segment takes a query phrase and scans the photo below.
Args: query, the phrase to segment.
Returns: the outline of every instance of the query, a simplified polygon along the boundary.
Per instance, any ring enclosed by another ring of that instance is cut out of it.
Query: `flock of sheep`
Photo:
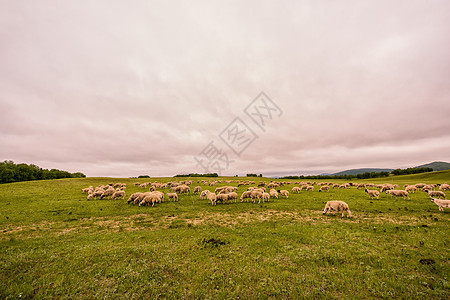
[[[280,187],[288,184],[292,184],[292,182],[283,182],[273,181],[269,183],[261,182],[257,184],[253,181],[232,181],[234,180],[221,181],[217,180],[213,181],[202,180],[196,182],[211,187],[221,184],[237,184],[237,186],[223,185],[215,188],[214,191],[207,189],[203,190],[201,186],[195,186],[192,192],[194,194],[198,194],[200,199],[207,200],[213,207],[219,203],[226,203],[237,202],[238,199],[242,202],[252,201],[254,203],[268,202],[272,198],[278,199],[280,197],[289,198],[289,191]],[[291,193],[299,193],[302,191],[314,191],[315,186],[319,187],[319,192],[328,192],[332,189],[346,189],[352,187],[365,190],[369,197],[379,199],[380,193],[384,192],[392,197],[403,197],[403,199],[410,199],[409,195],[418,191],[426,192],[431,197],[431,201],[438,205],[440,212],[444,208],[450,208],[450,200],[445,200],[446,196],[444,191],[450,191],[450,186],[446,183],[438,185],[421,183],[413,185],[404,185],[404,189],[397,189],[400,187],[395,184],[381,184],[381,185],[357,183],[348,183],[338,184],[330,182],[323,182],[319,183],[311,182],[293,182],[296,186],[291,189]],[[171,201],[178,201],[178,194],[191,194],[192,180],[184,180],[186,181],[161,183],[157,182],[133,183],[140,188],[147,189],[149,191],[141,192],[136,192],[130,195],[127,202],[134,205],[143,206],[154,205],[162,202],[165,196]],[[126,188],[126,184],[122,183],[111,183],[106,185],[100,185],[94,188],[90,186],[81,190],[87,194],[87,199],[125,199]],[[328,201],[323,211],[323,214],[334,211],[341,213],[343,218],[347,211],[349,217],[352,217],[348,204],[342,201]],[[249,185],[249,187],[239,196],[237,192],[239,187]],[[157,189],[170,189],[170,191],[165,193]]]

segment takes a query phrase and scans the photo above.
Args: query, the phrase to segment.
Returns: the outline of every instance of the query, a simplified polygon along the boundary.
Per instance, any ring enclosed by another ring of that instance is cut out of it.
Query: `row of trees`
[[[389,172],[366,172],[362,174],[352,175],[313,175],[303,176],[305,175],[297,176],[286,176],[281,178],[284,179],[310,179],[317,180],[324,179],[322,180],[335,179],[344,179],[346,180],[359,179],[376,178],[387,177],[389,176]]]
[[[393,170],[391,173],[395,175],[405,175],[423,173],[428,172],[432,172],[433,170],[432,168],[426,167],[422,167],[420,168],[415,168],[399,169]]]
[[[209,173],[203,174],[195,173],[192,173],[188,174],[180,174],[173,176],[176,177],[218,177],[218,174],[216,173]]]
[[[0,162],[0,183],[8,183],[24,181],[39,180],[55,179],[64,178],[76,178],[87,177],[82,173],[78,172],[76,173],[72,173],[56,169],[43,169],[33,164],[28,165],[24,163],[16,164],[10,160],[5,160],[4,162]]]

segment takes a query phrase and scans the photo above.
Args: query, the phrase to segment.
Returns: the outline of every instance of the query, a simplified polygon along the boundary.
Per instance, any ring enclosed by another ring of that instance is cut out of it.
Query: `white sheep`
[[[285,197],[286,198],[290,197],[289,196],[289,192],[286,190],[278,190],[278,191],[280,195]]]
[[[300,193],[301,189],[300,187],[293,187],[292,190],[293,193]]]
[[[322,185],[319,190],[319,192],[326,192],[324,191],[329,192],[330,187],[327,185]]]
[[[278,192],[274,189],[272,189],[269,191],[270,197],[278,199]]]
[[[256,199],[258,199],[258,203],[262,202],[261,201],[261,197],[262,199],[263,192],[262,192],[259,190],[255,190],[251,191],[251,197],[254,204],[256,201]]]
[[[407,192],[404,190],[388,190],[387,189],[386,194],[390,194],[392,199],[392,196],[401,197],[403,197],[405,201],[405,198],[408,198],[408,200],[410,200],[408,192]]]
[[[208,190],[203,190],[200,195],[200,199],[205,199],[207,198],[207,194],[211,192]]]
[[[333,211],[342,212],[342,217],[344,217],[344,213],[347,212],[349,217],[352,217],[351,210],[350,212],[348,204],[342,201],[328,201],[323,211],[323,214],[326,214],[328,210],[329,211]]]
[[[169,200],[178,201],[178,195],[175,193],[169,193],[165,194],[167,195]]]
[[[151,204],[152,208],[156,202],[157,203],[160,199],[158,195],[154,193],[149,193],[139,202],[139,206],[147,205],[151,203],[152,205]]]
[[[433,197],[439,198],[441,197],[445,199],[446,197],[445,193],[441,191],[428,191],[428,195],[429,193],[430,197],[434,198]]]
[[[306,189],[306,191],[314,191],[314,186],[308,185]]]
[[[408,193],[412,193],[416,192],[417,189],[415,185],[409,185],[405,187],[405,189]]]
[[[379,191],[375,190],[371,190],[365,189],[365,191],[369,196],[369,198],[376,197],[374,198],[379,199]]]
[[[210,191],[207,195],[208,200],[211,202],[211,205],[216,205],[216,194],[211,192]]]
[[[196,186],[194,189],[193,193],[196,194],[197,192],[199,195],[202,190],[203,189],[199,186]]]
[[[229,195],[227,194],[223,194],[223,193],[221,194],[216,194],[216,203],[220,201],[220,202],[224,203],[228,201],[229,197]]]
[[[435,203],[439,207],[439,211],[443,211],[444,209],[442,208],[450,208],[450,200],[445,200],[447,199],[442,200],[442,199],[431,198],[431,201]]]
[[[270,194],[265,192],[263,193],[262,194],[262,199],[264,204],[264,200],[265,201],[269,202],[270,198]]]
[[[450,191],[450,185],[445,183],[443,184],[441,184],[439,188],[440,191]]]
[[[136,192],[136,193],[131,194],[127,202],[129,203],[133,202],[134,204],[134,200],[138,197],[138,195],[144,194],[140,192]]]
[[[106,197],[112,197],[112,195],[116,192],[115,189],[111,186],[109,186],[104,192],[100,198],[101,199],[103,199],[104,197],[108,198]]]
[[[237,193],[233,191],[233,192],[228,193],[228,200],[231,200],[229,201],[235,200],[235,204],[237,201],[238,195]]]
[[[245,199],[250,199],[251,197],[251,191],[244,191],[241,196],[240,199],[242,203]]]
[[[125,191],[121,190],[117,190],[119,191],[115,191],[111,198],[112,199],[120,198],[124,199],[125,195]]]

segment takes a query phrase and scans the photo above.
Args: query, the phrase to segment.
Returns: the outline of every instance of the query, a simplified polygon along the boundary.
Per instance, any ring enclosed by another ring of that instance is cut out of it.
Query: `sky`
[[[88,176],[130,177],[139,175],[170,176],[178,174],[216,172],[222,175],[262,174],[268,176],[330,173],[352,168],[407,168],[434,161],[450,161],[450,1],[434,1],[282,1],[139,1],[97,0],[61,1],[57,0],[13,1],[0,0],[0,159],[75,172],[82,172]]]

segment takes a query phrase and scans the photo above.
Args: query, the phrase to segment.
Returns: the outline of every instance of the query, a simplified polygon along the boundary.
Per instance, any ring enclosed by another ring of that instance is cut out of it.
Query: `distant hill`
[[[450,170],[450,163],[444,162],[436,162],[438,161],[434,162],[418,166],[415,168],[428,167],[433,169],[433,171],[437,171]]]
[[[368,172],[368,173],[377,172],[390,172],[394,170],[395,169],[391,169],[373,168],[362,168],[358,169],[351,169],[339,172],[330,175],[355,175],[362,174]]]

